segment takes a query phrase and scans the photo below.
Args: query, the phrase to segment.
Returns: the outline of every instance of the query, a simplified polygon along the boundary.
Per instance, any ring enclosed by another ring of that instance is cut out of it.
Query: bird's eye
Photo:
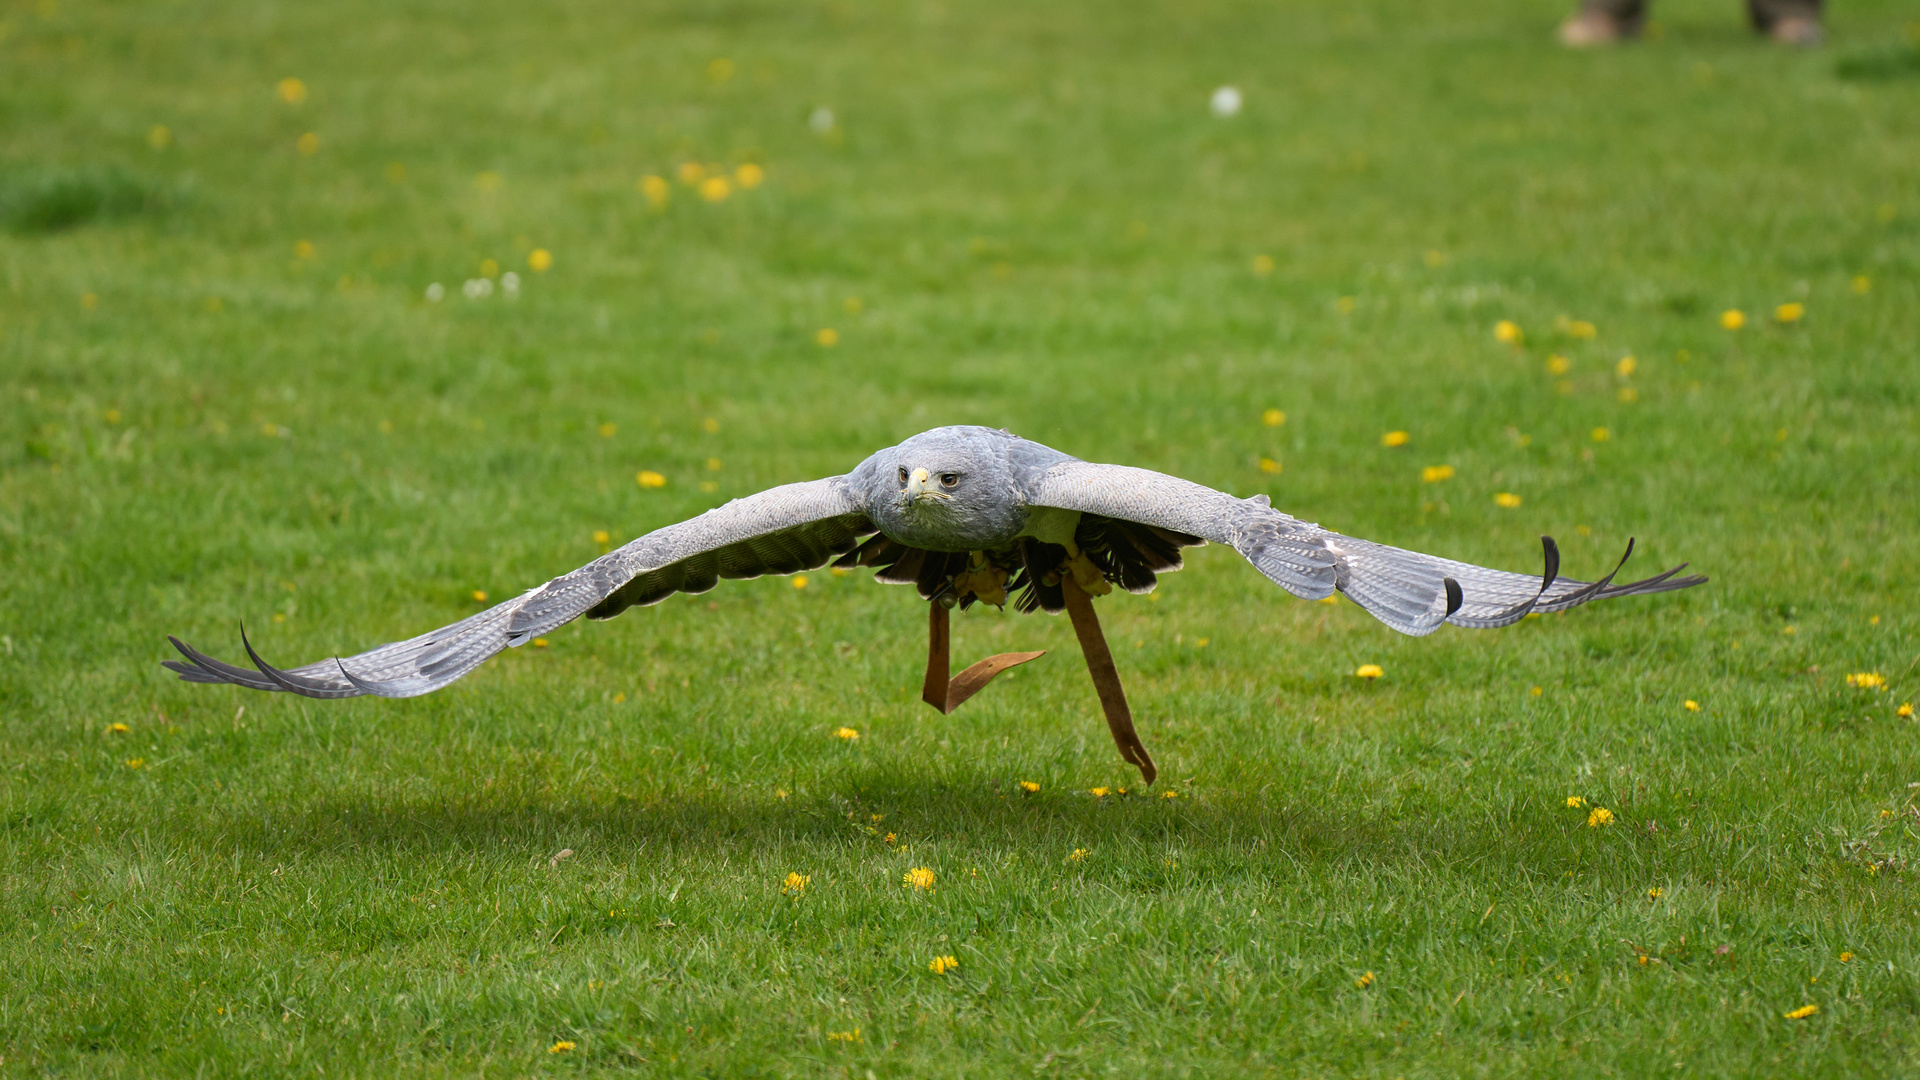
[[[951,473],[941,474],[940,480],[942,487],[951,489],[955,487],[959,481],[958,474]]]
[[[908,471],[903,467],[898,470],[899,481],[903,487],[909,480]]]

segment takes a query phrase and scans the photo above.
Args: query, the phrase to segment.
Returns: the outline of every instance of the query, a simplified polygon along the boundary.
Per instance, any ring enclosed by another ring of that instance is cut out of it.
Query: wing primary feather
[[[1630,558],[1634,547],[1634,539],[1630,538],[1626,550],[1614,569],[1608,575],[1596,582],[1586,585],[1572,593],[1547,601],[1542,607],[1542,611],[1551,612],[1567,610],[1585,603],[1598,595],[1603,595],[1608,586]]]
[[[169,639],[181,653],[196,665],[217,677],[220,681],[258,690],[277,692],[285,689],[280,684],[264,678],[258,673],[219,661],[194,649],[178,639],[169,635]]]
[[[361,693],[384,697],[403,697],[408,695],[394,691],[389,683],[363,680],[353,675],[344,665],[343,661],[336,657],[335,662],[343,677]]]
[[[285,672],[267,663],[252,646],[242,623],[241,630],[243,646],[250,658],[261,673],[287,690],[307,697],[329,699],[357,696],[357,691],[341,689],[330,684]]]
[[[1518,622],[1534,611],[1548,590],[1558,578],[1560,555],[1556,542],[1549,536],[1542,535],[1544,565],[1540,589],[1533,597],[1488,617],[1475,621],[1474,625],[1484,628],[1498,628]],[[1450,605],[1449,618],[1458,608]],[[1449,589],[1449,603],[1453,605],[1453,593]]]
[[[1460,609],[1464,602],[1464,596],[1460,584],[1452,577],[1448,576],[1442,579],[1448,599],[1447,616],[1450,617]]]

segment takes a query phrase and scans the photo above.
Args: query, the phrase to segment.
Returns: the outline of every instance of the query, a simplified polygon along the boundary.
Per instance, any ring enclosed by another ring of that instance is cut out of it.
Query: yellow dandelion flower
[[[1287,420],[1287,414],[1282,410],[1275,408],[1269,408],[1263,411],[1261,418],[1263,425],[1271,427],[1283,426]]]
[[[1746,322],[1746,317],[1743,312],[1737,309],[1728,309],[1719,316],[1720,325],[1725,329],[1730,331],[1742,329]]]
[[[306,85],[302,80],[296,77],[285,77],[276,84],[276,95],[284,103],[291,105],[298,105],[304,103],[308,93]]]
[[[807,575],[801,574],[793,577],[792,582],[792,587],[797,590],[802,590],[806,588],[809,580]]]
[[[1354,673],[1356,677],[1369,680],[1377,679],[1384,675],[1384,670],[1380,665],[1370,663],[1359,666]]]
[[[1268,457],[1261,457],[1258,461],[1259,470],[1263,473],[1270,474],[1280,474],[1283,470],[1283,465],[1272,458]]]
[[[636,183],[637,190],[641,191],[654,209],[664,208],[671,198],[671,185],[662,177],[652,174],[642,176]]]
[[[319,136],[313,132],[305,132],[296,141],[296,149],[302,156],[311,156],[317,153],[320,143]]]
[[[144,758],[137,757],[128,759],[123,763],[130,769],[138,769],[144,766],[145,762]]]
[[[299,259],[312,259],[317,251],[314,244],[307,240],[302,239],[296,242],[293,247],[295,257]]]
[[[611,700],[615,704],[623,703],[626,699],[627,695],[623,692],[617,692]]]
[[[1181,796],[1178,791],[1170,790],[1165,791],[1161,792],[1161,798],[1166,799],[1175,799]]]
[[[1349,314],[1353,312],[1357,305],[1356,299],[1351,296],[1341,296],[1336,302],[1336,309],[1343,314]]]
[[[822,328],[815,332],[814,338],[817,344],[822,347],[832,347],[838,344],[840,336],[837,330],[833,328]]]
[[[1783,1018],[1795,1020],[1805,1019],[1819,1013],[1819,1007],[1815,1004],[1808,1004],[1800,1008],[1784,1013]]]
[[[126,723],[117,722],[107,725],[106,732],[110,734],[123,734],[130,732],[130,728]]]
[[[1696,712],[1700,710],[1701,706],[1696,700],[1688,699],[1684,701],[1683,706],[1687,711]]]
[[[1574,320],[1568,324],[1567,330],[1571,337],[1582,339],[1591,339],[1597,336],[1597,327],[1591,322],[1580,320]]]
[[[1097,798],[1103,798],[1110,793],[1110,789],[1103,786],[1088,789],[1089,793],[1093,795]]]
[[[1565,805],[1569,808],[1584,808],[1587,804],[1586,800],[1582,797],[1577,795],[1567,797]]]
[[[1502,508],[1511,509],[1521,507],[1523,500],[1519,495],[1508,492],[1499,492],[1494,497],[1495,503]]]
[[[1085,861],[1088,857],[1090,853],[1086,848],[1076,848],[1067,856],[1067,861],[1076,863]]]
[[[1896,710],[1896,715],[1902,718],[1912,718],[1915,714],[1915,706],[1911,703],[1902,703]]]
[[[1637,371],[1637,360],[1633,355],[1622,356],[1615,366],[1616,374],[1623,378],[1632,376]]]
[[[720,428],[719,422],[716,418],[708,417],[702,421],[702,430],[709,434],[713,434],[718,432]]]
[[[1614,813],[1605,807],[1594,807],[1588,817],[1587,821],[1588,827],[1599,827],[1612,824],[1614,820]]]
[[[543,649],[549,647],[550,643],[549,639],[542,637],[538,637],[533,640],[532,644],[537,648]]]
[[[666,485],[667,479],[663,474],[650,470],[641,470],[636,475],[636,481],[641,488],[660,488]]]
[[[602,437],[611,438],[617,433],[617,425],[612,422],[604,422],[598,426],[597,431]]]
[[[1383,434],[1380,439],[1380,445],[1389,448],[1397,448],[1407,445],[1411,439],[1409,433],[1403,430],[1395,430]]]
[[[735,70],[735,65],[733,61],[724,57],[711,60],[706,69],[708,77],[715,82],[724,82],[731,78]]]
[[[722,201],[729,197],[732,191],[732,183],[725,176],[710,176],[699,184],[698,191],[702,199],[715,203]]]
[[[707,170],[702,164],[696,161],[688,161],[678,166],[677,175],[681,182],[690,186],[698,185],[707,175]]]
[[[1780,305],[1775,309],[1774,316],[1777,321],[1784,324],[1790,324],[1798,321],[1805,315],[1805,305],[1799,302],[1788,302]]]
[[[1850,951],[1843,951],[1838,958],[1840,962],[1845,963],[1851,962],[1856,956]]]
[[[1854,276],[1851,282],[1851,288],[1854,293],[1863,295],[1867,293],[1871,290],[1871,279],[1864,275]]]
[[[1274,260],[1269,255],[1261,254],[1253,257],[1251,261],[1252,272],[1259,276],[1265,276],[1271,273],[1275,266]]]
[[[864,1041],[858,1027],[850,1031],[829,1032],[828,1037],[829,1041],[838,1041],[852,1043],[860,1043]]]
[[[492,258],[485,258],[480,262],[479,271],[482,277],[491,278],[498,277],[500,272],[500,265],[498,261]]]
[[[490,192],[498,190],[504,181],[500,173],[488,170],[476,174],[473,180],[474,189],[484,192]]]
[[[1037,793],[1042,789],[1039,783],[1031,781],[1019,781],[1018,786],[1024,792],[1030,794]]]
[[[558,1040],[547,1050],[551,1054],[558,1054],[572,1051],[576,1049],[576,1043],[568,1040]]]
[[[551,252],[543,248],[537,248],[528,253],[528,266],[534,273],[544,273],[552,268],[554,260]]]
[[[157,151],[166,149],[173,140],[173,135],[170,129],[164,125],[154,125],[149,129],[147,140],[151,148]]]
[[[897,833],[889,832],[882,837],[884,843],[891,844],[896,843],[897,837]]]
[[[1361,989],[1365,989],[1373,985],[1376,980],[1375,974],[1370,971],[1366,971],[1362,975],[1355,979],[1355,985]]]
[[[1438,483],[1452,478],[1455,474],[1455,468],[1450,465],[1437,465],[1423,468],[1421,476],[1423,483]]]
[[[803,893],[810,883],[810,876],[802,875],[796,872],[790,872],[785,878],[782,884],[782,892],[788,895],[798,895]]]
[[[833,733],[834,737],[844,740],[858,740],[861,736],[859,731],[850,727],[843,726],[835,729]]]
[[[935,975],[943,975],[959,966],[956,958],[949,955],[936,957],[929,963],[929,968]]]
[[[714,457],[710,457],[705,461],[705,466],[708,471],[720,471],[723,466],[721,459]]]
[[[1570,369],[1570,362],[1567,357],[1556,354],[1550,356],[1546,362],[1546,369],[1548,373],[1556,376],[1566,374]]]
[[[1847,685],[1851,687],[1874,689],[1883,688],[1887,683],[1885,676],[1877,672],[1849,673],[1846,678]]]
[[[486,602],[489,594],[485,591],[476,589],[471,592],[471,598],[476,602]]]
[[[760,165],[752,163],[744,163],[736,168],[734,178],[739,187],[746,191],[758,187],[765,180],[765,171]]]
[[[1512,321],[1503,319],[1497,322],[1493,332],[1496,340],[1504,344],[1515,345],[1520,344],[1523,340],[1524,335],[1522,329]]]
[[[1530,695],[1534,697],[1538,697],[1542,696],[1544,692],[1543,687],[1536,685],[1529,690]]]
[[[1647,891],[1647,898],[1651,901],[1656,900],[1663,895],[1663,890],[1658,887],[1650,887]]]
[[[1610,429],[1606,427],[1594,427],[1590,434],[1592,441],[1599,442],[1603,442],[1610,441],[1611,435]]]
[[[934,887],[936,880],[935,874],[930,868],[922,867],[917,867],[910,870],[903,875],[903,885],[922,891],[930,890]]]

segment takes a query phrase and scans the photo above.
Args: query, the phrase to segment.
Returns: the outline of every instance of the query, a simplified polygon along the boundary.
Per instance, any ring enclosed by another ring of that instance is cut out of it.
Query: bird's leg
[[[928,661],[923,687],[923,700],[944,715],[950,713],[1002,672],[1044,655],[1044,651],[996,654],[970,666],[950,680],[950,606],[955,602],[951,588],[935,596],[929,603],[929,636]]]
[[[1115,743],[1123,759],[1139,768],[1146,783],[1150,786],[1156,778],[1157,769],[1135,730],[1127,700],[1112,657],[1087,590],[1081,586],[1078,573],[1066,572],[1061,575],[1061,585],[1069,613]]]

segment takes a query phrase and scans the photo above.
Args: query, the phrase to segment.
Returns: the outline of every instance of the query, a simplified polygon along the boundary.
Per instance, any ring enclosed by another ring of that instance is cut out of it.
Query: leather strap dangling
[[[1151,785],[1157,776],[1157,769],[1135,730],[1127,700],[1112,657],[1089,596],[1071,573],[1062,573],[1061,583],[1068,610],[1116,746],[1124,760],[1140,769],[1146,784]]]
[[[950,680],[950,639],[949,610],[937,597],[930,602],[928,663],[923,687],[923,700],[944,715],[950,714],[1000,673],[1044,655],[1044,651],[996,654],[970,666]]]

